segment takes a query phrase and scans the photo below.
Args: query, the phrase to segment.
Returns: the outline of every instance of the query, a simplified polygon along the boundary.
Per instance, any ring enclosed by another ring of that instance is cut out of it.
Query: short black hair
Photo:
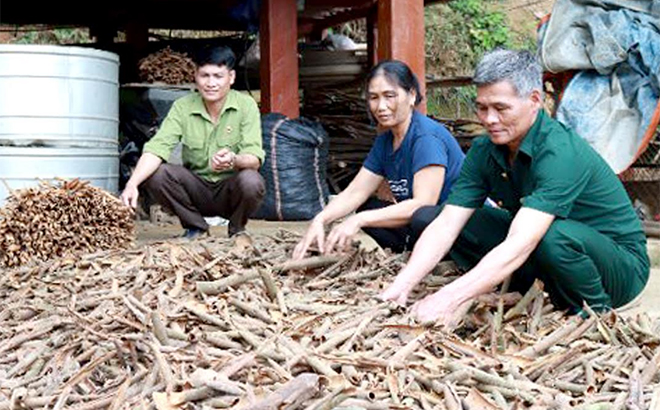
[[[416,94],[415,105],[418,105],[423,99],[419,82],[416,76],[409,67],[404,62],[397,60],[383,60],[376,65],[367,76],[365,84],[365,91],[368,91],[368,86],[372,79],[380,75],[384,76],[390,81],[402,88],[409,93],[414,90]]]
[[[216,46],[212,47],[204,47],[195,54],[194,62],[198,68],[209,64],[221,66],[226,66],[229,70],[233,69],[236,61],[236,57],[233,51],[228,46]]]

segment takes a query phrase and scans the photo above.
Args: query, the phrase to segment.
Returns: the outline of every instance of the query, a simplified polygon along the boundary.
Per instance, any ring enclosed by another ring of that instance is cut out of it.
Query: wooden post
[[[104,25],[96,25],[89,28],[91,36],[96,38],[96,47],[102,49],[110,49],[114,43],[114,39],[117,33],[117,28]]]
[[[375,5],[370,11],[367,17],[367,45],[368,63],[371,68],[376,65],[378,61],[378,27],[377,23],[378,19],[378,9],[377,5]]]
[[[400,60],[408,64],[417,76],[424,96],[425,90],[425,81],[424,0],[410,0],[406,1],[394,0],[378,0],[378,19],[377,23],[378,35],[378,45],[377,52],[378,60],[391,59]],[[424,100],[418,107],[420,111],[426,113],[426,104]]]
[[[127,61],[124,62],[124,75],[131,81],[139,81],[139,60],[146,56],[149,39],[149,28],[147,24],[139,21],[129,21],[126,26],[126,42],[128,46],[128,52],[126,56]]]
[[[299,100],[297,36],[297,0],[262,0],[261,7],[260,37],[261,55],[260,71],[261,83],[261,109],[262,113],[279,112],[291,118],[299,117]]]

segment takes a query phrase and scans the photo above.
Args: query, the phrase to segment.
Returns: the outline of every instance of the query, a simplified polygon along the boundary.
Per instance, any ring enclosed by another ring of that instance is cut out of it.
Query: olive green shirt
[[[600,155],[583,139],[559,122],[551,118],[541,109],[533,125],[524,138],[512,165],[508,160],[508,147],[504,145],[494,145],[487,136],[476,139],[467,155],[460,175],[448,200],[449,204],[470,208],[479,208],[489,196],[502,208],[514,214],[522,207],[532,208],[553,215],[558,218],[581,222],[620,243],[632,244],[634,248],[645,253],[646,239],[640,222],[620,181]]]
[[[220,181],[234,174],[233,170],[218,172],[211,170],[210,160],[215,153],[225,147],[237,154],[252,154],[263,163],[265,154],[262,145],[260,114],[256,102],[250,97],[234,90],[230,90],[215,126],[206,109],[201,96],[196,92],[175,101],[157,133],[150,141],[145,144],[143,152],[149,152],[167,162],[177,143],[182,142],[182,158],[184,166],[206,180],[213,182]]]

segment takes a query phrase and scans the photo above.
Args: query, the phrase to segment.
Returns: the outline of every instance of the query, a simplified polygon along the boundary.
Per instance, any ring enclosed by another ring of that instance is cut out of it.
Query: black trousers
[[[383,248],[388,248],[397,254],[412,249],[414,245],[421,233],[432,220],[424,221],[420,219],[417,223],[411,223],[406,226],[398,228],[363,228],[363,231],[371,237]],[[393,203],[374,198],[370,198],[362,205],[358,208],[357,212],[378,209],[393,205]]]
[[[160,165],[156,172],[144,182],[143,187],[151,199],[173,211],[179,218],[183,227],[187,229],[195,229],[208,230],[209,226],[204,219],[205,216],[220,216],[229,220],[229,236],[244,230],[249,217],[258,209],[265,194],[265,183],[260,174],[254,170],[241,170],[230,178],[217,182],[210,182],[205,180],[182,166],[164,163]]]

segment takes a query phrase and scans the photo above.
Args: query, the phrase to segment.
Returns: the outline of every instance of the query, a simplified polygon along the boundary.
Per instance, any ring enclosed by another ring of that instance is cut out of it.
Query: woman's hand
[[[384,301],[391,301],[401,306],[405,306],[407,302],[408,297],[411,290],[410,285],[399,280],[395,280],[391,285],[380,294],[380,298]]]
[[[331,253],[335,248],[340,251],[345,249],[350,244],[353,237],[358,233],[361,228],[362,224],[359,213],[348,218],[338,225],[333,228],[328,237],[324,253]]]
[[[314,219],[310,225],[305,235],[293,250],[293,259],[296,260],[302,259],[305,255],[310,245],[315,242],[317,245],[320,252],[323,253],[324,249],[325,236],[324,225],[322,221],[318,219]]]

